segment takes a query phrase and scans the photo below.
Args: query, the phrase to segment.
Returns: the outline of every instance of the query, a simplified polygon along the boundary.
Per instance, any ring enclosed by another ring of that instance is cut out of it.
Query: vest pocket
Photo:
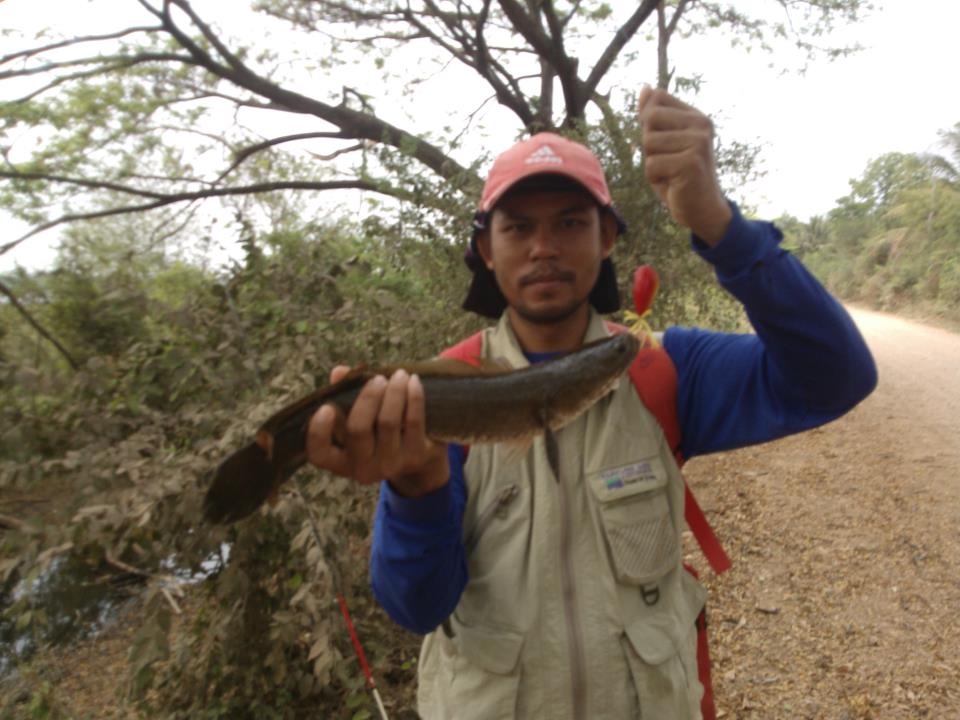
[[[629,584],[640,585],[654,582],[679,565],[680,557],[679,534],[673,522],[667,486],[668,476],[660,457],[653,457],[588,475],[587,480],[597,503],[605,537],[610,550],[615,573],[619,581]]]
[[[696,626],[692,620],[686,630],[675,640],[669,632],[647,618],[630,624],[621,638],[621,643],[635,685],[642,718],[680,720],[697,720],[701,718],[700,703],[703,690],[697,674],[696,651]]]
[[[461,719],[498,719],[511,720],[517,716],[517,703],[520,678],[519,659],[523,643],[523,634],[502,628],[470,626],[457,622],[452,643],[456,649],[450,688],[451,712],[449,716]]]

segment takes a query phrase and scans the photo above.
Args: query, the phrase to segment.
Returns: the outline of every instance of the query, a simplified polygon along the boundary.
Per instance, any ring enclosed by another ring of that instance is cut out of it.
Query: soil
[[[874,312],[852,310],[877,359],[881,381],[874,394],[847,416],[825,427],[775,443],[694,460],[685,469],[689,481],[734,561],[734,568],[719,578],[705,573],[718,715],[725,719],[857,719],[960,718],[960,625],[953,616],[960,603],[960,335]],[[129,617],[98,640],[58,652],[48,661],[57,668],[56,699],[78,717],[129,717],[115,696],[119,678],[125,677],[125,653],[136,624]],[[380,677],[383,699],[395,713],[411,698],[411,673]],[[383,640],[412,648],[414,640],[393,631]],[[689,559],[704,569],[706,564],[692,548]]]

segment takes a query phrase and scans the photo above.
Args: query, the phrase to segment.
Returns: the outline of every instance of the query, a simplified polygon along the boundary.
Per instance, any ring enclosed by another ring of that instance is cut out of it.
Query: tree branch
[[[476,51],[474,68],[493,88],[499,102],[513,111],[527,128],[535,123],[535,116],[526,102],[515,79],[493,60],[486,42],[484,34],[484,27],[487,21],[491,0],[484,0],[483,7],[476,21],[474,36]],[[499,71],[510,83],[510,87],[504,84],[497,75]]]
[[[242,163],[253,155],[274,146],[284,143],[310,139],[344,139],[349,137],[342,132],[311,132],[284,136],[270,139],[247,147],[234,153],[234,160],[230,166],[222,172],[215,182],[219,182]],[[332,159],[346,150],[333,153],[328,159]],[[358,148],[354,145],[350,150]]]
[[[226,61],[230,67],[239,72],[253,74],[251,70],[221,42],[219,38],[212,30],[196,13],[187,0],[164,0],[164,17],[169,18],[169,4],[175,5],[185,12],[196,27],[200,30],[203,35]]]
[[[577,61],[566,54],[562,42],[562,37],[550,38],[516,0],[499,0],[499,5],[515,28],[542,58],[546,59],[555,71],[563,90],[567,116],[564,125],[582,117],[585,104],[580,98],[590,96],[582,94],[580,81],[577,75]]]
[[[118,70],[123,70],[147,62],[152,62],[154,58],[134,56],[125,61],[92,69],[87,71],[68,74],[58,77],[27,95],[12,101],[16,104],[23,104],[50,90],[73,80],[82,80]],[[171,55],[168,59],[180,61],[189,64],[198,64],[187,58],[175,55]]]
[[[690,0],[680,0],[668,24],[666,20],[666,10],[663,2],[658,3],[657,9],[658,21],[658,78],[657,87],[663,89],[669,89],[669,84],[673,73],[669,70],[668,49],[670,40],[686,7],[690,4]]]
[[[631,17],[618,30],[613,39],[601,55],[584,84],[584,97],[591,97],[595,91],[600,81],[609,70],[618,55],[650,15],[656,8],[659,0],[644,0]]]
[[[399,189],[375,182],[357,179],[331,181],[303,181],[269,182],[245,186],[222,188],[209,188],[192,192],[162,194],[130,188],[121,189],[112,187],[114,183],[103,183],[104,189],[112,189],[147,198],[156,198],[151,202],[138,205],[128,205],[82,213],[69,213],[39,225],[20,237],[0,247],[1,256],[31,237],[44,231],[68,222],[97,219],[117,215],[148,211],[176,203],[193,201],[205,198],[235,196],[289,190],[312,190],[317,191],[343,189],[356,189],[375,192],[400,199],[415,201],[412,195]],[[50,176],[50,181],[65,182],[96,188],[96,181],[79,178],[70,179]],[[26,179],[41,179],[35,177]]]
[[[0,72],[0,80],[16,77],[25,77],[53,71],[65,68],[98,63],[100,64],[113,62],[118,64],[102,68],[103,73],[119,68],[123,68],[146,62],[182,62],[186,64],[196,64],[192,58],[172,53],[141,53],[134,56],[124,55],[103,55],[58,62],[50,62],[46,64],[18,70],[9,70]]]
[[[26,50],[0,57],[0,65],[22,58],[26,59],[47,52],[58,49],[88,42],[96,42],[120,38],[132,34],[140,32],[151,32],[162,31],[162,26],[145,26],[143,27],[133,27],[114,33],[104,35],[76,37],[56,43]]]
[[[174,1],[178,7],[190,6],[183,0],[164,0],[163,24],[166,31],[206,69],[214,75],[267,99],[279,107],[294,112],[313,115],[334,125],[355,139],[366,139],[384,143],[399,149],[410,149],[411,155],[442,177],[448,179],[471,178],[479,182],[474,173],[455,162],[436,146],[373,115],[338,106],[334,106],[283,88],[255,73],[229,52],[225,51],[229,67],[218,62],[190,39],[173,21],[169,13],[169,6]]]
[[[0,282],[0,292],[7,296],[15,310],[45,339],[52,344],[65,359],[73,370],[77,370],[79,366],[77,362],[61,343],[37,320],[31,314],[19,301],[13,292],[2,282]]]

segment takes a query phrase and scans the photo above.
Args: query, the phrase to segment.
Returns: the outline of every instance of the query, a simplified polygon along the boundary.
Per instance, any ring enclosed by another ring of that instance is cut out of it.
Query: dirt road
[[[873,312],[854,310],[853,314],[878,360],[880,383],[873,395],[847,416],[823,428],[768,445],[693,461],[687,467],[688,479],[713,519],[736,565],[721,578],[707,578],[718,709],[723,718],[960,718],[960,437],[960,335]],[[692,556],[698,566],[706,565],[695,552]]]

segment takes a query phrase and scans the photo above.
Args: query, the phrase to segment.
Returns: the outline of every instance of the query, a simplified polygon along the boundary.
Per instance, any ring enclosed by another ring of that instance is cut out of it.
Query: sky
[[[834,61],[814,60],[803,74],[782,68],[796,66],[785,50],[773,56],[757,51],[732,50],[726,37],[693,38],[673,44],[672,57],[679,74],[702,73],[703,86],[695,99],[685,98],[713,117],[720,138],[759,145],[762,176],[756,183],[734,190],[734,199],[748,203],[761,217],[774,218],[786,213],[804,220],[827,213],[849,189],[848,180],[860,176],[870,160],[888,152],[937,152],[937,132],[960,121],[960,95],[955,89],[960,57],[957,29],[960,25],[960,4],[946,0],[878,0],[875,12],[855,26],[846,28],[834,37],[861,44],[865,49],[853,56]],[[106,2],[13,0],[0,0],[0,28],[26,29],[48,22],[52,4],[64,8],[56,17],[81,25],[91,17],[90,8]],[[0,272],[11,270],[16,263],[32,269],[51,264],[58,235],[52,231],[28,240],[18,248],[0,257]],[[506,145],[517,131],[504,125],[504,112],[491,102],[481,116],[489,125],[488,132],[476,134],[476,143]],[[624,70],[617,82],[627,87],[653,81],[653,67]],[[423,102],[448,101],[452,83],[440,79],[430,88],[425,86]],[[195,6],[217,19],[216,5],[235,4],[241,0],[195,0]],[[114,0],[114,4],[142,20],[144,15],[131,0]],[[8,220],[2,221],[4,239],[18,236],[23,230]],[[737,5],[771,5],[774,0],[737,0]],[[468,98],[463,105],[476,106],[475,98]],[[769,69],[771,60],[780,67]]]

